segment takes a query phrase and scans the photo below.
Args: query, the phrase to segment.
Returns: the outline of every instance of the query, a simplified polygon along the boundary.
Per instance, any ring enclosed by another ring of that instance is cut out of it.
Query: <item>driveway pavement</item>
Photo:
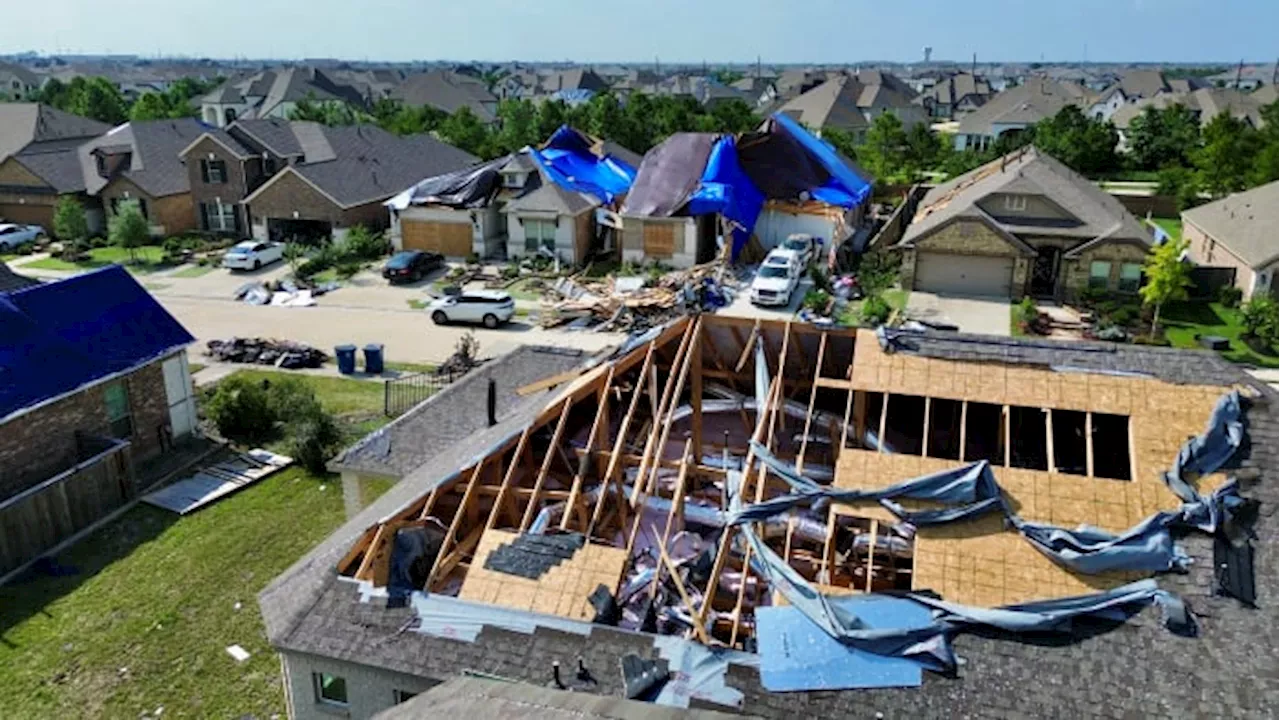
[[[1010,336],[1010,302],[1008,298],[992,297],[973,297],[942,295],[917,291],[911,291],[906,308],[906,316],[913,319],[954,324],[963,332],[1005,336]]]

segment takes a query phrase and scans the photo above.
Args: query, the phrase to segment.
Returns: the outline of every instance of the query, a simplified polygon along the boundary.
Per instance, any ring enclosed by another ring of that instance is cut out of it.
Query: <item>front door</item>
[[[1061,261],[1061,249],[1056,247],[1049,246],[1038,248],[1038,254],[1032,270],[1031,285],[1031,293],[1036,296],[1053,296],[1056,292],[1057,282]]]

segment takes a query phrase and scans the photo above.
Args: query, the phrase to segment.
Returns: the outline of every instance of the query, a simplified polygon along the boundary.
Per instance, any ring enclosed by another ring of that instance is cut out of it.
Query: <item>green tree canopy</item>
[[[1224,112],[1212,119],[1203,129],[1203,145],[1192,154],[1200,185],[1215,198],[1245,189],[1253,168],[1255,153],[1263,149],[1263,138],[1246,123]]]
[[[437,132],[444,141],[477,156],[487,158],[497,156],[492,151],[491,130],[474,114],[470,108],[464,105],[460,107],[440,123]]]
[[[1131,121],[1128,131],[1129,155],[1136,167],[1147,170],[1156,170],[1172,165],[1189,166],[1191,157],[1200,143],[1200,124],[1191,110],[1179,104],[1164,108],[1147,107],[1141,115]]]
[[[150,232],[148,222],[141,212],[138,202],[134,200],[129,200],[119,203],[108,224],[108,238],[113,245],[129,250],[131,261],[136,262],[136,249],[146,244],[150,236]]]
[[[1187,299],[1187,290],[1192,284],[1189,276],[1191,267],[1181,259],[1187,245],[1185,240],[1175,241],[1170,239],[1149,251],[1143,267],[1146,281],[1139,291],[1144,302],[1154,308],[1152,324],[1152,336],[1157,332],[1161,309],[1167,303]]]
[[[58,199],[54,212],[53,221],[53,230],[56,237],[62,241],[77,242],[87,239],[88,229],[85,211],[81,203],[72,195],[62,195]]]
[[[1116,152],[1118,134],[1111,122],[1088,118],[1076,105],[1066,105],[1056,115],[1037,122],[1030,134],[1033,142],[1041,150],[1053,156],[1079,173],[1094,176],[1117,169],[1120,165]]]
[[[858,156],[866,169],[879,180],[898,180],[910,173],[910,169],[906,167],[908,154],[907,143],[907,134],[899,118],[893,113],[885,112],[875,118],[866,134],[865,139]]]

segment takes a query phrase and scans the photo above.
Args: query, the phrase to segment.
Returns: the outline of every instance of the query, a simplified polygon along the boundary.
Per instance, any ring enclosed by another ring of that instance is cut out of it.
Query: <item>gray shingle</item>
[[[1272,182],[1184,212],[1183,218],[1205,232],[1252,267],[1258,268],[1277,260],[1280,232],[1280,182]]]
[[[115,151],[127,148],[131,155],[129,167],[122,170],[120,176],[127,178],[152,197],[160,197],[189,192],[188,168],[182,163],[179,153],[199,137],[213,128],[194,118],[173,119],[130,122],[117,127],[81,146],[78,152],[86,190],[89,194],[96,194],[111,180],[98,174],[94,151],[108,148]]]
[[[101,122],[62,111],[47,105],[32,103],[0,103],[0,161],[33,143],[40,143],[78,138],[87,140],[108,130],[109,126]]]

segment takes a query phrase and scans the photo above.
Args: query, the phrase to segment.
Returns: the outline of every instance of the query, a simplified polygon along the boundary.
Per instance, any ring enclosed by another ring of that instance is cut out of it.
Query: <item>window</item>
[[[224,184],[227,180],[227,172],[225,160],[213,160],[201,159],[201,173],[202,181],[207,184]]]
[[[1027,206],[1027,197],[1020,195],[1005,195],[1003,201],[1005,210],[1016,212],[1022,212],[1026,210]]]
[[[1142,268],[1140,264],[1134,263],[1126,263],[1121,265],[1118,291],[1125,293],[1136,293],[1141,285]]]
[[[556,247],[556,220],[523,219],[523,224],[525,232],[525,251],[531,253],[537,253],[540,247],[554,252]]]
[[[144,218],[148,218],[146,199],[136,198],[122,197],[124,198],[112,198],[110,202],[112,215],[118,214],[120,208],[123,203],[131,201],[136,202],[140,212]]]
[[[107,417],[111,435],[117,438],[128,438],[132,436],[133,432],[130,406],[126,384],[121,381],[106,386],[104,393],[104,399]]]
[[[264,156],[263,162],[264,174],[270,176],[274,174],[276,170],[276,162],[274,158],[269,156]]]
[[[408,701],[414,697],[419,693],[397,689],[393,691],[393,698],[394,704],[399,704]]]
[[[1109,282],[1111,270],[1111,263],[1104,261],[1093,261],[1090,266],[1090,274],[1088,284],[1090,288],[1098,288],[1105,289],[1109,286]]]
[[[212,203],[201,203],[201,213],[205,230],[221,232],[232,232],[236,230],[236,219],[235,206],[230,204],[224,204],[219,199]]]
[[[348,705],[347,685],[344,678],[326,673],[313,673],[313,677],[317,702],[324,704],[343,707]]]
[[[525,177],[524,173],[503,173],[503,186],[507,188],[522,188],[525,184]]]

